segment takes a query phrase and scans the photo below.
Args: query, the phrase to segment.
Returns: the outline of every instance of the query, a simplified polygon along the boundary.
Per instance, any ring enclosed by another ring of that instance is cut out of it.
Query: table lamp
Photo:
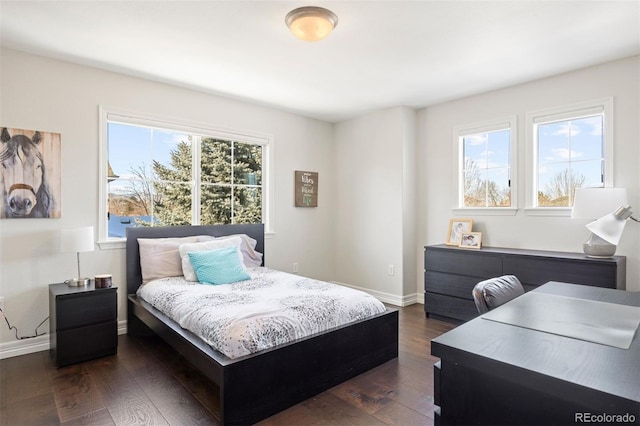
[[[631,219],[639,223],[640,221],[632,216],[631,206],[621,206],[611,213],[585,226],[595,235],[613,245],[614,249],[612,256],[615,252],[615,248],[619,242],[628,219]]]
[[[586,225],[591,232],[589,238],[583,245],[583,251],[588,257],[601,258],[608,258],[614,255],[626,221],[631,215],[630,209],[627,205],[627,193],[625,188],[576,188],[572,213],[572,219],[598,219]]]
[[[82,252],[94,251],[94,240],[93,227],[88,227],[74,228],[61,230],[60,247],[62,252],[76,252],[77,256],[77,264],[78,274],[77,279],[71,279],[64,281],[70,286],[85,286],[89,284],[90,278],[81,278],[80,267],[80,260],[79,253]]]

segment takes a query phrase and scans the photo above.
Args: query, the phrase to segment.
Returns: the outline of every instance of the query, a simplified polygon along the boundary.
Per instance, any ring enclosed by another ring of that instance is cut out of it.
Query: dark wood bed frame
[[[337,328],[254,354],[235,359],[231,359],[214,350],[199,338],[136,296],[136,292],[142,282],[137,238],[155,238],[206,235],[220,236],[235,234],[247,234],[257,241],[256,250],[264,253],[264,225],[214,225],[208,226],[151,227],[127,228],[126,255],[128,306],[128,334],[136,335],[149,334],[150,330],[162,338],[205,376],[217,384],[220,391],[220,420],[222,424],[251,424],[268,417],[398,356],[398,311],[393,309],[368,319]]]

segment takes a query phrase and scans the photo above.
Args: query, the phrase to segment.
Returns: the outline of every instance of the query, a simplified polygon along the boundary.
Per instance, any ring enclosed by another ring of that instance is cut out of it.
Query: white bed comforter
[[[230,358],[240,357],[384,312],[386,309],[383,304],[372,296],[360,291],[337,285],[265,268],[248,268],[251,280],[218,286],[189,282],[180,277],[164,278],[152,281],[140,287],[137,295],[201,338],[215,349]]]

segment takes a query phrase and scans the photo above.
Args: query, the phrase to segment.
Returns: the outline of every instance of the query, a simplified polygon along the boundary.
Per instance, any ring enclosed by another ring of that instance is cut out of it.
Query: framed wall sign
[[[318,172],[300,171],[295,171],[295,207],[317,207],[318,199]]]

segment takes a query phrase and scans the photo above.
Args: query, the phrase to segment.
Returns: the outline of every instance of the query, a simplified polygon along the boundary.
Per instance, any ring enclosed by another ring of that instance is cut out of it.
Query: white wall
[[[615,122],[615,185],[628,188],[631,206],[640,214],[640,152],[639,57],[632,58],[414,111],[403,106],[380,111],[334,125],[251,104],[145,80],[3,49],[0,67],[0,126],[60,132],[62,136],[62,219],[13,219],[0,221],[0,296],[5,297],[5,312],[22,335],[32,334],[35,328],[48,314],[48,284],[64,280],[75,275],[75,255],[58,252],[58,233],[61,228],[82,225],[98,225],[98,104],[209,125],[274,135],[275,145],[275,191],[274,235],[266,241],[267,266],[291,272],[293,262],[299,263],[299,274],[360,287],[398,305],[421,299],[423,291],[423,245],[443,242],[454,204],[452,127],[517,114],[519,122],[518,139],[520,180],[519,205],[524,205],[525,137],[523,123],[525,112],[609,96],[614,96]],[[587,233],[583,223],[562,217],[530,217],[521,212],[511,217],[477,216],[473,218],[487,245],[579,252]],[[98,250],[81,254],[84,276],[111,272],[117,285],[124,290],[124,250]],[[627,289],[640,291],[640,224],[629,222],[617,253],[627,256]],[[294,208],[294,170],[319,171],[319,206],[315,208]],[[12,334],[0,323],[0,355],[16,343]],[[119,291],[119,319],[126,319],[125,291]],[[46,337],[39,340],[35,350],[46,349]],[[388,264],[396,265],[396,275],[387,275]],[[39,331],[49,330],[47,322]]]
[[[419,191],[419,210],[421,243],[426,244],[444,243],[449,219],[455,216],[451,208],[455,206],[453,147],[453,126],[486,121],[515,114],[518,118],[517,146],[518,152],[518,206],[525,207],[525,182],[529,180],[525,174],[526,162],[531,158],[525,147],[525,114],[531,111],[612,96],[614,100],[615,173],[614,186],[627,188],[630,204],[636,211],[635,217],[640,217],[640,153],[639,58],[635,57],[598,66],[447,103],[420,110],[418,127],[420,160],[421,164],[419,179],[422,185]],[[589,234],[584,226],[588,221],[572,220],[568,217],[531,217],[521,210],[514,216],[474,216],[474,229],[483,232],[483,244],[493,246],[563,251],[582,252],[582,244]],[[640,291],[640,224],[629,221],[616,255],[627,255],[627,290]],[[418,291],[423,291],[424,277],[419,273]],[[417,250],[422,254],[422,246]]]
[[[273,135],[275,142],[275,188],[274,235],[266,241],[266,261],[268,266],[291,272],[293,262],[298,262],[300,274],[327,280],[332,279],[333,263],[331,226],[335,202],[333,168],[333,129],[331,124],[221,97],[9,50],[2,49],[0,75],[0,126],[58,132],[62,133],[62,219],[13,219],[0,221],[0,296],[5,297],[5,311],[12,324],[18,327],[21,335],[31,335],[38,324],[48,316],[48,285],[75,276],[75,255],[58,251],[58,233],[60,228],[98,224],[98,106],[103,105],[163,117],[186,120],[190,122]],[[119,289],[119,320],[126,320],[125,249],[101,250],[96,246],[96,252],[81,253],[82,273],[87,276],[111,272]],[[294,208],[294,170],[319,171],[319,206],[315,208]],[[3,322],[0,326],[0,344],[16,341]],[[48,322],[38,330],[48,331]]]
[[[415,298],[415,260],[412,254],[413,249],[405,256],[404,230],[413,228],[415,215],[414,201],[406,197],[413,197],[413,190],[415,166],[410,165],[416,158],[410,154],[415,150],[415,111],[401,107],[396,107],[335,124],[335,173],[337,185],[337,209],[334,215],[336,241],[335,251],[336,281],[368,289],[383,300],[400,305],[413,302]],[[403,283],[407,276],[410,283],[411,294],[405,294]],[[395,275],[388,275],[388,265],[395,265]],[[406,194],[406,180],[409,180],[410,194]]]

